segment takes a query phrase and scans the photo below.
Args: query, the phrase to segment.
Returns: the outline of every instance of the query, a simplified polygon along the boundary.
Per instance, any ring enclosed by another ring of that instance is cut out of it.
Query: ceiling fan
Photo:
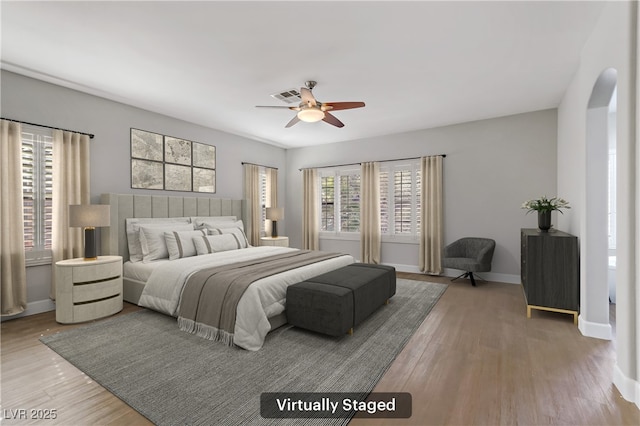
[[[316,100],[312,93],[312,89],[317,85],[316,81],[305,81],[305,86],[300,89],[301,103],[297,106],[256,106],[264,108],[286,108],[297,112],[296,116],[287,123],[286,128],[291,127],[300,121],[311,122],[323,121],[339,128],[344,127],[344,124],[337,118],[328,111],[332,111],[358,108],[366,106],[364,102],[327,102],[323,103]]]

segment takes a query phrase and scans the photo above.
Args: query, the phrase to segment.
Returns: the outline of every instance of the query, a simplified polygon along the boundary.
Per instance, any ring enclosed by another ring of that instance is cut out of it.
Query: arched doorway
[[[610,272],[610,268],[615,268],[615,201],[617,194],[615,180],[610,177],[615,176],[616,130],[615,98],[617,82],[617,70],[610,68],[603,71],[595,82],[588,104],[586,115],[586,192],[585,196],[586,206],[583,267],[581,269],[584,274],[581,287],[581,314],[580,329],[583,334],[604,339],[612,339],[609,313],[609,303],[611,295],[615,301],[615,270]],[[613,289],[610,293],[610,281]]]

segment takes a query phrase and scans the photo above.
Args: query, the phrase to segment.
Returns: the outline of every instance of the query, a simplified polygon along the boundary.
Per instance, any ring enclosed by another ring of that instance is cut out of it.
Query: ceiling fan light
[[[311,107],[313,108],[305,108],[301,110],[297,113],[297,117],[302,121],[309,122],[315,122],[319,121],[323,119],[326,114],[318,108]]]

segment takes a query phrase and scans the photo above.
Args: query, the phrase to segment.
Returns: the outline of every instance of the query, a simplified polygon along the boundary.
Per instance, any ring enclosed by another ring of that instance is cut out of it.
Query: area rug
[[[149,310],[138,311],[39,339],[90,377],[154,423],[160,425],[311,424],[347,424],[349,418],[307,419],[264,419],[260,413],[260,395],[266,392],[348,392],[369,393],[423,321],[446,289],[447,285],[399,279],[395,296],[355,329],[354,334],[335,338],[306,331],[286,325],[269,334],[262,349],[255,352],[229,347],[180,331],[175,319]]]

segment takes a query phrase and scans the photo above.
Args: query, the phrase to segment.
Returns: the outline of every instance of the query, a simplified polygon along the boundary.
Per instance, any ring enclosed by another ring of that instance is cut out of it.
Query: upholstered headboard
[[[121,255],[124,261],[128,261],[129,255],[126,234],[125,218],[155,218],[205,216],[228,216],[233,215],[243,220],[246,234],[250,233],[250,222],[247,218],[250,210],[245,200],[202,197],[161,196],[126,194],[102,194],[100,203],[110,205],[110,226],[101,228],[101,255]]]

